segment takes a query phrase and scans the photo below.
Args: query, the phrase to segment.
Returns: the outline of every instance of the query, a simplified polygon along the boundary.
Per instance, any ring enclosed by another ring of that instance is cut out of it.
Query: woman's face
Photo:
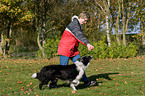
[[[88,19],[87,18],[85,19],[79,18],[81,19],[79,19],[81,24],[83,24],[87,23]]]

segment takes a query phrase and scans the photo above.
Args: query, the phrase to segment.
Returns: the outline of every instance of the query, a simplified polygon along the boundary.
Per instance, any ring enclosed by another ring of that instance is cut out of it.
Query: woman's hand
[[[94,46],[90,45],[92,44],[87,44],[88,49],[90,52],[93,48],[94,50]]]

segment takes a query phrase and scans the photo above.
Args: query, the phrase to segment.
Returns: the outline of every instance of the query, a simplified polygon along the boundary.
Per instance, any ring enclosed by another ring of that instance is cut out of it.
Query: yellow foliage
[[[29,10],[23,17],[19,19],[20,22],[29,21],[36,15],[32,14]]]

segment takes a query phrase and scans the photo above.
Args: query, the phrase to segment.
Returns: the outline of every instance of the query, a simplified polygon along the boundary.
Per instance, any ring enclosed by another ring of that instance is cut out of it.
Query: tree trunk
[[[5,37],[2,31],[1,38],[1,44],[2,48],[1,53],[2,53],[4,58],[8,57],[7,56],[5,50],[6,52],[6,48],[5,45],[6,45],[5,41]]]
[[[109,24],[110,22],[109,21],[110,9],[109,11],[110,5],[110,0],[108,0],[108,5],[105,0],[104,3],[106,5],[105,9],[106,7],[106,28],[107,36],[108,46],[111,46],[110,31],[109,26],[110,28]]]
[[[126,35],[125,28],[125,18],[124,5],[124,1],[122,0],[122,10],[123,18],[122,16],[123,27],[122,31],[123,35],[123,43],[126,47],[126,37],[125,33]]]
[[[45,30],[46,25],[45,20],[46,22],[46,9],[45,8],[49,7],[47,6],[46,5],[47,0],[43,0],[43,6],[42,4],[43,8],[41,10],[40,8],[40,4],[39,6],[40,2],[39,0],[38,0],[34,2],[35,4],[34,8],[35,10],[35,16],[41,17],[39,18],[35,18],[35,21],[33,22],[36,22],[36,26],[37,38],[37,42],[38,46],[42,53],[42,57],[45,58],[44,46],[45,44],[45,36],[44,36],[46,29]]]
[[[6,42],[6,54],[9,54],[10,43],[10,39],[11,29],[11,23],[12,22],[8,21],[7,32],[6,37],[7,35]]]
[[[141,22],[140,26],[141,30],[142,38],[142,47],[144,48],[145,43],[145,39],[144,26],[144,22]]]
[[[45,58],[45,54],[44,49],[41,45],[40,40],[40,34],[38,32],[37,37],[37,43],[39,48],[42,52],[42,57]],[[39,31],[39,30],[38,29],[38,31]]]
[[[38,35],[37,39],[38,45],[40,49],[42,51],[42,55],[44,59],[45,57],[44,47],[46,42],[45,40],[45,36],[46,28],[45,29],[46,25],[46,2],[48,1],[44,0],[43,1],[43,7],[42,20],[41,18],[42,22],[41,25],[42,23],[41,28],[41,32],[38,33]],[[40,33],[41,35],[41,40],[40,39]],[[41,42],[40,44],[40,40]]]
[[[123,43],[126,47],[126,34],[128,27],[129,20],[130,16],[130,12],[131,8],[130,5],[131,7],[131,2],[129,0],[129,6],[127,14],[127,19],[125,21],[125,17],[124,6],[124,1],[122,0],[122,12],[123,16],[122,20],[123,24]]]
[[[1,37],[0,46],[0,54],[3,54],[2,47],[2,43],[3,39],[2,41],[3,37],[3,35],[2,37],[3,33],[1,33]]]
[[[45,42],[45,37],[44,33],[46,32],[46,30],[45,26],[46,28],[45,24],[46,26],[45,21],[46,20],[42,19],[42,29],[41,27],[42,31],[41,33],[42,35],[41,34],[42,41],[42,45],[44,48],[46,41]]]
[[[107,36],[108,46],[111,46],[110,34],[109,27],[109,18],[110,17],[106,16],[106,28]]]
[[[107,33],[107,42],[108,42],[108,46],[111,46],[110,31],[109,28],[110,27],[109,24],[110,22],[109,23],[110,11],[109,8],[110,8],[110,0],[107,0],[108,2],[106,2],[106,0],[103,0],[104,6],[105,6],[105,11],[102,6],[97,2],[97,0],[95,0],[96,4],[102,9],[103,12],[106,17],[106,33]],[[109,3],[107,4],[107,3]]]
[[[117,19],[116,20],[115,31],[117,43],[120,44],[120,41],[118,33],[119,27],[118,29],[119,25],[119,18],[121,14],[121,10],[120,1],[118,0],[119,9]]]

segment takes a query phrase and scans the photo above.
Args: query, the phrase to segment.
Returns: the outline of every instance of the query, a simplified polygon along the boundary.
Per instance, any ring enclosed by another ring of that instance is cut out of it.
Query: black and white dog
[[[68,65],[51,65],[45,66],[41,69],[40,73],[34,73],[32,76],[32,78],[35,78],[39,79],[41,83],[39,85],[39,89],[42,90],[42,86],[48,84],[48,83],[50,80],[53,81],[57,79],[58,78],[62,80],[65,80],[70,82],[70,86],[74,89],[72,90],[76,90],[75,85],[76,87],[79,83],[79,81],[82,77],[86,68],[87,68],[92,58],[91,54],[90,56],[85,56],[78,59],[74,64]]]

